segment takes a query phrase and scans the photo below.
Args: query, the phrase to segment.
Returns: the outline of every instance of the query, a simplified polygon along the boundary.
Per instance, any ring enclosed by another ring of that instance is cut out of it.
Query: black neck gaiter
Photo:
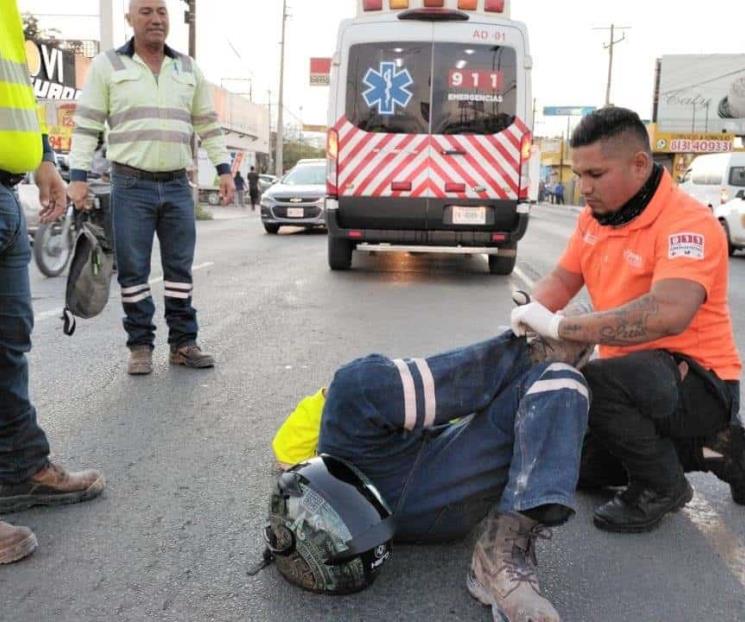
[[[663,168],[660,164],[654,163],[650,176],[640,190],[616,212],[600,215],[592,214],[595,219],[603,226],[607,226],[618,227],[626,224],[642,213],[649,203],[654,195],[662,178]]]

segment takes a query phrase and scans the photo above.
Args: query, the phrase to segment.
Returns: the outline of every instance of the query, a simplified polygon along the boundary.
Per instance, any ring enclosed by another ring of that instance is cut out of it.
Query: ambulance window
[[[730,170],[730,176],[729,181],[730,185],[741,187],[745,187],[745,167],[732,167]]]
[[[383,42],[350,46],[346,90],[346,115],[349,121],[360,129],[370,132],[403,133],[427,133],[429,124],[430,94],[431,43],[413,42]]]
[[[450,43],[434,43],[432,134],[490,134],[500,132],[513,123],[517,110],[517,86],[516,51],[509,47]]]

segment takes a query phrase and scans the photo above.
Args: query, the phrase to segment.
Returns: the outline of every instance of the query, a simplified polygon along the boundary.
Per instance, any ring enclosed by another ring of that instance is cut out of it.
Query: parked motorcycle
[[[87,218],[102,225],[108,237],[112,237],[110,198],[111,191],[109,182],[98,179],[92,179],[89,183],[89,208],[84,212],[77,211],[72,203],[69,203],[63,216],[58,220],[51,223],[39,224],[33,239],[33,257],[38,268],[46,277],[56,277],[63,273],[67,267],[72,256],[75,241],[82,221]]]

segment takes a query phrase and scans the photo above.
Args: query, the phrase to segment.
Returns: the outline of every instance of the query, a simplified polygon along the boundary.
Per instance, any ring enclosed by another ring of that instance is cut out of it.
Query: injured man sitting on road
[[[493,609],[494,620],[513,622],[557,622],[560,616],[540,591],[536,574],[535,539],[548,536],[548,528],[564,524],[574,512],[573,502],[590,399],[584,378],[578,370],[590,356],[592,345],[516,337],[509,329],[493,339],[427,358],[393,359],[375,354],[360,358],[338,369],[329,387],[303,400],[280,428],[273,442],[274,455],[285,468],[320,453],[349,461],[370,479],[394,513],[396,524],[395,541],[440,542],[464,536],[484,518],[483,529],[474,550],[466,585],[473,596]],[[576,304],[566,314],[587,312]]]

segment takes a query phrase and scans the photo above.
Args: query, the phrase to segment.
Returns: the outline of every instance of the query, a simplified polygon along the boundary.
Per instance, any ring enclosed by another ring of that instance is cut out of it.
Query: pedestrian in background
[[[244,198],[245,190],[245,180],[241,174],[239,169],[237,170],[233,179],[236,191],[237,202],[240,207],[244,208],[245,206]]]
[[[65,185],[56,168],[54,155],[44,129],[37,118],[36,105],[26,62],[22,23],[15,0],[0,0],[0,150],[0,514],[21,511],[38,504],[51,505],[84,501],[99,495],[106,484],[100,471],[67,472],[61,465],[49,462],[50,449],[46,435],[37,422],[36,411],[29,398],[27,353],[30,349],[33,318],[28,269],[31,253],[24,215],[13,189],[27,171],[33,170],[42,208],[40,222],[53,222],[64,212],[66,205]],[[0,520],[0,564],[14,562],[32,553],[38,547],[35,535],[27,527],[16,527]]]
[[[223,134],[210,98],[209,85],[192,59],[165,45],[169,29],[169,17],[165,0],[131,0],[126,17],[135,34],[124,46],[98,55],[93,61],[76,111],[71,158],[70,197],[81,210],[88,194],[87,178],[98,135],[108,122],[108,157],[112,164],[112,201],[114,217],[115,244],[129,354],[128,373],[138,375],[151,373],[155,326],[152,321],[155,308],[148,283],[154,233],[159,237],[165,289],[165,317],[169,326],[170,363],[195,368],[213,367],[214,359],[197,345],[198,324],[192,302],[192,272],[196,235],[192,193],[185,170],[192,161],[191,136],[196,131],[219,175],[220,196],[224,205],[232,203],[235,190]]]
[[[249,187],[249,191],[251,206],[252,211],[255,211],[256,205],[258,203],[260,195],[259,186],[259,176],[256,171],[254,166],[251,166],[250,171],[247,176]]]
[[[555,203],[558,205],[564,205],[564,186],[562,182],[558,181],[554,188]]]

